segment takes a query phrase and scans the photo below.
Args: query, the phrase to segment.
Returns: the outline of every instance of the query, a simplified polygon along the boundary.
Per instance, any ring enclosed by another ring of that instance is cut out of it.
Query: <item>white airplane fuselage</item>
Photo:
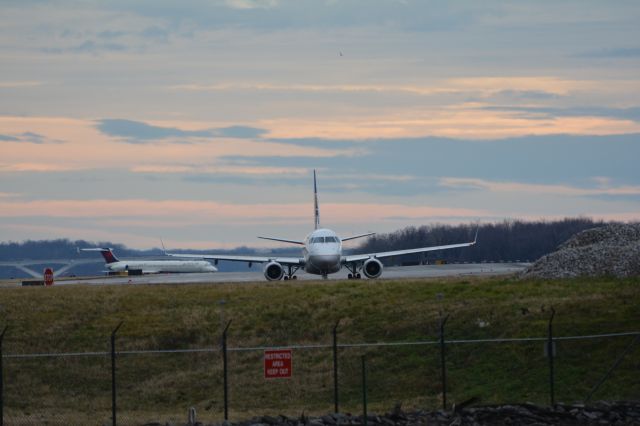
[[[307,273],[326,276],[328,274],[338,272],[342,266],[341,257],[342,259],[342,242],[335,232],[329,229],[317,229],[307,235],[304,241],[303,255],[305,260],[304,269]]]
[[[164,273],[194,273],[215,272],[218,270],[207,261],[158,261],[148,260],[140,261],[121,261],[105,264],[106,268],[110,271],[115,272],[119,272],[131,270],[141,270],[143,274]]]

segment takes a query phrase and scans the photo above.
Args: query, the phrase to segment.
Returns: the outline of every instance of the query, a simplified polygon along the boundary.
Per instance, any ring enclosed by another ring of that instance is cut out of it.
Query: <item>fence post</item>
[[[223,375],[224,397],[224,420],[227,421],[228,419],[228,375],[227,352],[227,332],[231,324],[231,320],[229,320],[223,332],[222,339],[223,365]]]
[[[3,330],[0,334],[0,426],[4,425],[4,390],[3,361],[3,342],[4,336],[8,326],[5,326]]]
[[[442,385],[443,403],[443,410],[447,410],[447,387],[446,368],[445,349],[444,331],[444,327],[450,315],[447,315],[444,319],[441,315],[440,330],[440,350],[441,372]]]
[[[122,326],[123,322],[121,321],[116,328],[112,331],[111,336],[111,364],[112,386],[112,425],[115,426],[117,425],[116,415],[117,411],[116,406],[116,361],[115,340],[115,336],[119,328]]]
[[[366,356],[362,354],[361,358],[362,368],[362,384],[363,406],[363,422],[364,426],[367,426],[367,386],[366,363]]]
[[[552,324],[555,314],[555,309],[551,306],[551,316],[549,320],[548,327],[547,353],[549,360],[549,375],[550,397],[550,405],[553,407],[555,404],[554,376],[554,356]]]
[[[338,368],[337,345],[337,329],[341,320],[338,320],[335,325],[333,329],[333,368],[334,390],[334,412],[337,413],[339,412],[339,400],[338,375]]]

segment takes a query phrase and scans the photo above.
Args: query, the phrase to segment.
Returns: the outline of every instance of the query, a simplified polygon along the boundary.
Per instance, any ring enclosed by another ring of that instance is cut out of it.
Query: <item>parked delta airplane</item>
[[[140,271],[144,274],[165,273],[192,273],[215,272],[218,270],[207,261],[203,260],[121,260],[117,259],[113,253],[111,248],[86,248],[81,251],[99,251],[105,259],[106,267],[109,272],[132,271],[136,270]]]
[[[319,275],[326,279],[329,274],[338,272],[344,266],[349,270],[348,279],[361,279],[360,270],[367,277],[372,279],[381,277],[383,266],[379,259],[388,257],[395,256],[471,246],[475,244],[477,239],[477,234],[472,242],[454,244],[366,254],[342,255],[342,242],[358,238],[369,236],[375,233],[369,233],[345,238],[341,238],[332,230],[320,227],[316,174],[314,169],[314,202],[315,230],[306,237],[304,241],[298,241],[267,237],[257,237],[264,239],[299,245],[303,246],[303,257],[281,257],[241,256],[220,254],[206,255],[172,254],[167,255],[176,257],[210,259],[216,261],[238,261],[250,263],[264,263],[264,277],[270,281],[285,279],[296,279],[295,273],[301,268],[307,273]]]

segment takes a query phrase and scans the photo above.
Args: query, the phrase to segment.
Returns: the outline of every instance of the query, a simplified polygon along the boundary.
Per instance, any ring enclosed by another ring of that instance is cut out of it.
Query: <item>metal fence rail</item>
[[[345,348],[394,347],[439,345],[441,340],[427,340],[426,341],[390,342],[340,343],[336,345],[338,349]],[[3,354],[3,358],[25,359],[32,358],[63,357],[76,357],[109,356],[111,351],[90,351],[86,352],[33,353],[25,354]],[[207,348],[179,349],[133,350],[116,351],[116,355],[134,355],[196,353],[216,353],[221,351],[221,347],[211,347]],[[309,344],[307,345],[265,346],[227,347],[227,352],[244,352],[283,349],[303,350],[310,349],[333,349],[333,344]],[[545,342],[549,337],[526,337],[524,338],[465,339],[444,340],[445,345],[491,343]],[[589,340],[640,335],[640,331],[624,332],[569,336],[553,336],[552,341]]]

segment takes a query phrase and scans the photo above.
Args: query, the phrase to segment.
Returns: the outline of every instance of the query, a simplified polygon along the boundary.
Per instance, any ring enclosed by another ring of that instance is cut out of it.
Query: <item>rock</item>
[[[338,413],[333,413],[331,415],[336,422],[339,423],[343,422],[348,419],[348,416],[344,415],[346,414]]]
[[[325,425],[336,425],[337,423],[333,416],[329,415],[328,415],[321,417],[321,419]]]
[[[552,407],[540,406],[530,403],[465,407],[470,401],[457,405],[457,411],[433,411],[423,410],[408,412],[403,412],[398,405],[392,412],[385,415],[369,414],[367,420],[369,425],[396,426],[414,426],[431,425],[435,426],[454,425],[475,425],[479,426],[494,425],[536,426],[557,425],[603,425],[607,424],[618,425],[640,425],[640,402],[596,402],[590,405],[578,404],[568,405],[560,403]],[[334,413],[319,417],[290,419],[282,415],[275,417],[266,416],[254,418],[248,421],[233,423],[237,426],[284,426],[305,425],[301,419],[305,419],[307,426],[321,426],[348,425],[359,426],[364,423],[361,416]],[[160,423],[148,423],[149,426],[160,426]],[[232,423],[224,422],[223,426],[232,426]]]
[[[279,419],[278,419],[274,417],[267,416],[263,416],[261,419],[261,423],[267,424],[270,425],[274,425],[279,424]]]
[[[564,278],[584,276],[610,276],[621,277],[640,276],[640,224],[613,224],[586,230],[579,233],[560,246],[557,251],[542,257],[521,274],[521,278]]]

